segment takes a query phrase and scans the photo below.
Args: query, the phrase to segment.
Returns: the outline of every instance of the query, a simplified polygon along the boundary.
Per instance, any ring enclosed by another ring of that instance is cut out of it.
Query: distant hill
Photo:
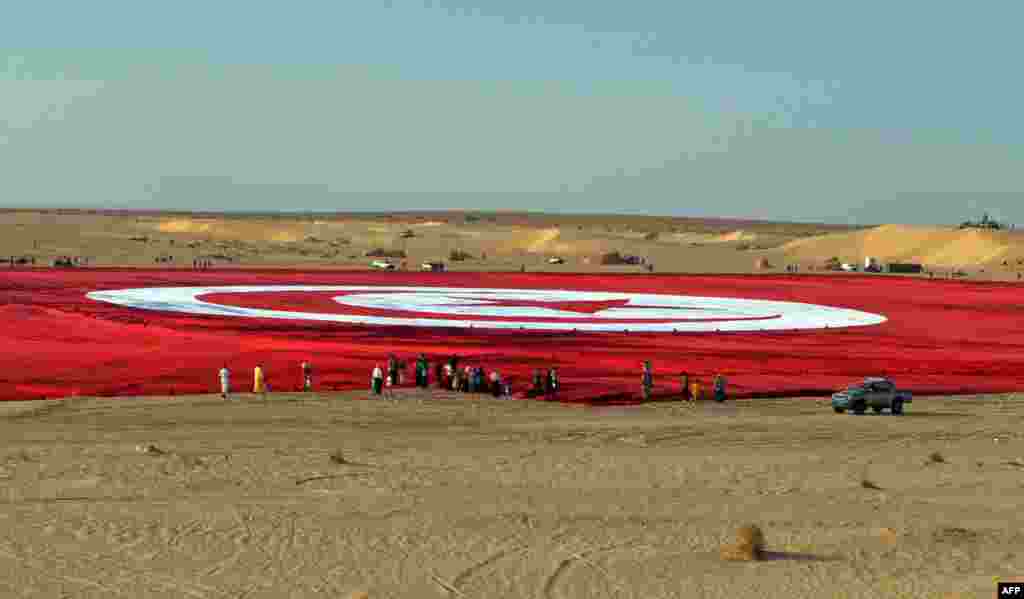
[[[788,258],[806,262],[821,262],[834,256],[843,261],[862,263],[865,257],[874,257],[883,262],[915,262],[939,267],[981,266],[1001,263],[1004,259],[1014,261],[1024,256],[1024,235],[1009,231],[894,225],[883,225],[865,230],[827,234],[792,240],[780,248]]]

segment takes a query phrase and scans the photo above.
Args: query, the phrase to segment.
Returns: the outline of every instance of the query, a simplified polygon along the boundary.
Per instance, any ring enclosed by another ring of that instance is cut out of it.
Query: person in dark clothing
[[[713,388],[714,398],[716,402],[724,402],[726,398],[726,382],[724,378],[721,374],[717,374],[714,379]]]
[[[642,378],[642,393],[644,401],[648,401],[650,399],[653,386],[653,374],[649,360],[643,363]]]
[[[545,394],[549,399],[554,397],[557,393],[559,384],[557,371],[554,367],[548,370],[546,382]]]
[[[434,367],[434,379],[439,388],[444,388],[444,366],[439,360]]]
[[[535,369],[533,373],[533,383],[529,394],[534,397],[542,395],[545,391],[545,387],[540,369]]]
[[[313,372],[311,363],[308,361],[303,361],[301,366],[303,385],[303,389],[306,393],[312,391],[312,382]]]
[[[428,377],[429,365],[424,354],[421,353],[418,358],[416,364],[416,386],[422,388],[426,389],[428,382]]]
[[[371,387],[373,394],[378,395],[382,394],[384,383],[384,375],[382,370],[379,365],[376,365],[372,372],[371,379]]]
[[[478,366],[475,371],[476,385],[477,392],[484,393],[487,391],[486,381],[486,377],[484,369],[482,366]]]

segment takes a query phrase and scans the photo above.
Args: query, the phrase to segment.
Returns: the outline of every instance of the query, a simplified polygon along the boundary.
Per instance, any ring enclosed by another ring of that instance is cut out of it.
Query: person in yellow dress
[[[262,365],[257,365],[254,369],[254,378],[253,393],[266,394],[266,388],[265,377]]]

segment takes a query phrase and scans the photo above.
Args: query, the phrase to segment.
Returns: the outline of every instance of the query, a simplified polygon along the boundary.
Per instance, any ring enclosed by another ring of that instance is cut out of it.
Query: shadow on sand
[[[902,418],[968,418],[972,416],[970,414],[958,412],[930,412],[906,411],[898,417]]]
[[[762,551],[762,561],[785,561],[808,562],[821,562],[838,561],[842,559],[837,556],[825,556],[805,553],[778,551]]]

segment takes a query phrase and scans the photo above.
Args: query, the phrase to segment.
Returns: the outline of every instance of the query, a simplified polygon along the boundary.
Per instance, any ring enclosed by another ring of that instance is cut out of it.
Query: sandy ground
[[[537,402],[430,396],[407,390],[397,401],[362,401],[363,394],[254,396],[129,399],[85,399],[0,405],[0,530],[0,597],[115,597],[220,598],[345,597],[361,589],[373,597],[450,598],[993,597],[996,579],[1024,578],[1022,398],[1018,397],[917,398],[905,415],[834,415],[824,400],[763,400],[596,409]],[[722,562],[718,549],[747,521],[763,527],[770,552],[764,562]]]

